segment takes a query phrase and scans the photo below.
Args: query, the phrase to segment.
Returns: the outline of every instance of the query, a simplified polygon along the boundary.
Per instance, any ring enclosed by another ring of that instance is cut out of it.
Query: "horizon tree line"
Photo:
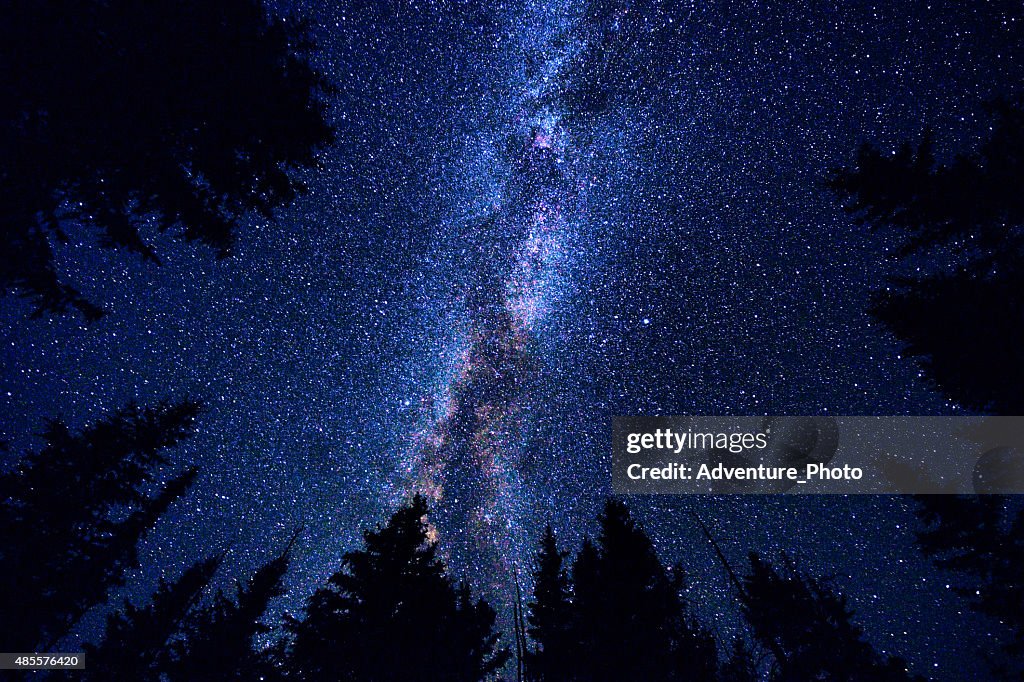
[[[284,582],[299,532],[267,563],[235,581],[234,589],[212,589],[224,555],[204,556],[173,581],[162,579],[149,600],[109,605],[103,637],[86,645],[85,680],[515,680],[600,682],[626,679],[742,682],[748,680],[918,680],[902,658],[880,652],[868,640],[835,582],[806,573],[785,553],[774,561],[752,552],[744,568],[733,567],[699,518],[694,519],[723,565],[722,587],[735,597],[743,633],[727,638],[699,618],[684,565],[664,565],[648,535],[620,499],[609,498],[598,520],[598,535],[584,539],[574,556],[560,547],[550,525],[541,535],[527,592],[516,600],[513,633],[498,632],[496,608],[450,575],[429,532],[427,502],[417,494],[378,528],[364,532],[362,546],[345,553],[335,573],[306,600],[302,613],[267,622],[268,608],[287,592]],[[59,422],[50,423],[40,450],[24,453],[15,469],[0,476],[0,525],[7,535],[0,549],[0,640],[10,650],[53,650],[90,610],[107,604],[111,591],[125,584],[125,572],[139,566],[136,545],[197,478],[196,467],[173,468],[168,451],[190,435],[201,406],[188,400],[145,408],[130,404],[76,431]],[[1024,511],[997,497],[935,497],[920,500],[919,546],[940,568],[953,571],[959,590],[978,611],[1004,623],[1012,634],[993,672],[1008,677],[1021,669],[1024,586],[1018,577],[1024,537]]]

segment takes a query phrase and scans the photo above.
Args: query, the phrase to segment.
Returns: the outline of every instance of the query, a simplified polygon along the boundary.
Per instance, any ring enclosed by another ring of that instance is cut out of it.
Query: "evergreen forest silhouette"
[[[717,584],[734,598],[742,626],[735,635],[701,619],[687,587],[686,565],[666,565],[622,499],[607,499],[595,538],[585,538],[574,554],[561,547],[550,526],[541,534],[522,598],[514,599],[512,632],[498,632],[496,608],[449,575],[430,530],[428,502],[416,494],[381,526],[364,532],[363,545],[344,554],[327,582],[306,599],[303,611],[271,621],[267,609],[286,592],[285,580],[299,532],[251,575],[234,576],[234,589],[212,588],[224,555],[206,556],[172,580],[163,580],[143,603],[108,604],[104,634],[85,646],[87,668],[78,675],[86,680],[624,680],[916,680],[901,657],[883,654],[869,642],[836,582],[804,572],[792,557],[750,554],[742,565],[728,560],[710,529],[695,515],[693,521],[719,559],[721,570],[700,579]],[[9,650],[55,650],[90,609],[102,605],[138,563],[135,546],[196,479],[196,467],[173,468],[169,450],[192,434],[201,406],[184,401],[143,408],[132,404],[76,431],[56,420],[48,426],[42,448],[22,454],[16,469],[0,477],[0,525],[7,533],[0,554],[0,640]],[[919,548],[953,576],[974,609],[1006,624],[1013,632],[994,671],[1013,670],[1024,650],[1024,589],[1017,575],[1024,543],[1024,512],[1013,513],[1004,498],[936,496],[920,499]]]

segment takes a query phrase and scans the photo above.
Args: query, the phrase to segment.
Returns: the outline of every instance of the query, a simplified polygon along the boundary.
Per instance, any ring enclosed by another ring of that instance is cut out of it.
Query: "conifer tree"
[[[0,551],[0,640],[16,650],[46,649],[89,609],[106,598],[109,589],[122,584],[124,570],[137,564],[136,545],[172,502],[187,490],[197,474],[192,467],[161,483],[161,471],[170,463],[165,451],[189,435],[199,405],[187,401],[148,408],[130,405],[74,434],[62,423],[53,421],[45,434],[45,448],[23,456],[14,471],[0,478],[0,525],[6,533]]]
[[[571,581],[573,588],[573,605],[570,624],[571,652],[572,664],[575,668],[575,679],[588,680],[596,667],[589,657],[591,651],[599,642],[603,626],[602,584],[599,568],[601,558],[598,550],[591,538],[585,537],[572,565]]]
[[[437,545],[428,538],[426,501],[418,494],[411,503],[399,509],[382,529],[364,533],[365,548],[345,554],[342,569],[330,577],[329,585],[316,591],[308,600],[305,618],[287,622],[294,638],[288,650],[287,669],[296,679],[328,682],[338,680],[466,681],[483,680],[503,666],[510,654],[506,648],[498,649],[498,634],[494,632],[495,612],[483,599],[474,601],[468,588],[454,586],[437,554]]]
[[[0,210],[0,294],[15,287],[34,302],[37,314],[75,310],[91,321],[104,312],[60,275],[54,246],[88,242],[68,237],[73,228],[94,230],[101,246],[118,249],[152,262],[160,262],[147,233],[155,228],[210,245],[219,256],[229,256],[240,218],[254,210],[271,219],[275,208],[291,200],[304,187],[292,170],[315,165],[315,152],[333,138],[321,96],[328,86],[307,60],[310,43],[299,23],[271,17],[257,0],[134,2],[130,0],[19,0],[5,4],[0,36]]]
[[[799,573],[791,561],[784,556],[785,567],[781,571],[752,552],[750,556],[751,572],[743,579],[741,597],[742,611],[754,638],[775,656],[773,679],[785,682],[821,679],[854,682],[896,682],[917,679],[907,672],[905,661],[896,657],[888,658],[880,654],[863,638],[863,630],[852,621],[853,612],[848,607],[844,596],[834,591],[828,582]]]
[[[533,599],[527,605],[529,626],[527,633],[537,647],[526,653],[526,669],[528,679],[550,681],[571,679],[573,650],[571,632],[572,605],[568,573],[564,565],[566,552],[559,550],[552,527],[547,525],[541,540],[534,577]]]
[[[1024,514],[1024,510],[1009,498],[992,495],[967,496],[930,495],[916,497],[920,505],[916,513],[925,525],[917,534],[918,547],[940,568],[951,572],[957,576],[954,589],[969,600],[972,608],[993,618],[1009,627],[1013,635],[1003,646],[1011,656],[1024,657]]]
[[[648,537],[632,518],[624,504],[610,499],[600,520],[599,548],[585,543],[574,566],[575,602],[573,626],[578,649],[575,658],[578,679],[590,680],[644,679],[649,680],[711,680],[717,673],[717,657],[713,640],[690,616],[682,596],[683,578],[680,571],[670,571],[660,562]]]
[[[181,635],[172,642],[170,664],[166,667],[167,679],[172,682],[236,680],[245,681],[259,679],[271,665],[254,649],[255,637],[271,632],[271,628],[261,621],[272,599],[284,594],[283,579],[289,565],[292,542],[282,553],[261,567],[243,584],[236,585],[235,599],[229,598],[222,590],[218,591],[211,604],[194,612],[184,625]]]
[[[915,147],[907,143],[891,155],[869,145],[862,148],[853,167],[834,170],[829,183],[860,223],[895,235],[901,242],[896,254],[905,267],[876,288],[870,312],[905,342],[909,354],[917,357],[926,376],[949,398],[971,409],[1018,415],[1024,407],[1024,355],[1020,351],[1020,340],[1024,333],[1024,211],[1020,188],[1024,183],[1024,105],[1004,102],[989,107],[994,122],[976,150],[963,153],[945,164],[936,158],[930,134]]]
[[[104,637],[99,645],[85,644],[87,666],[82,675],[83,680],[101,682],[146,682],[159,680],[161,671],[167,668],[169,661],[169,642],[178,632],[186,615],[197,601],[219,566],[221,557],[214,557],[197,563],[186,570],[175,583],[167,583],[163,578],[150,603],[141,609],[126,600],[121,609],[108,615]]]

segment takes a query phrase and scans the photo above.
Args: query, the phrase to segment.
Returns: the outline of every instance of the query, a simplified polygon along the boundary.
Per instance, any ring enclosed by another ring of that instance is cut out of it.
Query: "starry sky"
[[[579,0],[486,3],[393,1],[272,3],[272,11],[306,19],[317,44],[311,60],[337,88],[328,98],[338,140],[304,176],[310,191],[270,222],[255,217],[241,225],[235,256],[228,260],[161,234],[147,235],[163,259],[160,267],[100,248],[86,231],[57,253],[60,270],[111,314],[89,327],[72,317],[25,322],[28,304],[8,295],[0,308],[0,438],[29,446],[46,417],[59,416],[76,426],[126,402],[190,396],[206,402],[197,435],[176,450],[174,460],[201,466],[201,478],[143,544],[143,567],[132,574],[126,593],[144,597],[154,581],[217,549],[229,549],[224,574],[250,569],[278,552],[297,525],[305,525],[281,608],[295,612],[371,526],[416,490],[432,499],[432,521],[451,569],[501,604],[514,571],[527,572],[540,527],[549,521],[568,547],[595,530],[594,519],[610,489],[610,416],[617,414],[956,414],[958,408],[929,390],[895,341],[864,313],[869,293],[891,269],[891,241],[855,226],[822,184],[829,168],[849,162],[864,140],[888,147],[932,127],[940,154],[951,154],[987,126],[980,103],[994,96],[1018,93],[1024,66],[1024,9],[1013,3],[870,3],[610,2],[595,12]],[[700,612],[724,638],[736,624],[723,573],[686,512],[697,510],[738,564],[749,550],[790,553],[810,571],[836,576],[875,645],[908,658],[915,671],[944,680],[984,674],[979,652],[992,650],[1000,634],[974,616],[915,551],[911,502],[897,497],[639,497],[629,500],[665,560],[687,564]]]

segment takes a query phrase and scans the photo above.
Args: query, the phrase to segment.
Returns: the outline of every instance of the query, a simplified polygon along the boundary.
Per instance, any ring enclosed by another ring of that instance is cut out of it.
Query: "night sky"
[[[191,396],[205,401],[198,433],[175,451],[175,462],[200,464],[202,476],[143,544],[143,568],[131,576],[127,593],[144,599],[159,574],[171,577],[200,556],[230,548],[224,575],[248,570],[278,553],[296,526],[304,525],[281,608],[295,612],[361,537],[417,489],[431,497],[437,534],[452,569],[498,601],[508,595],[511,571],[526,572],[542,524],[550,522],[568,547],[590,532],[610,484],[610,417],[615,414],[954,414],[958,409],[927,388],[895,340],[865,315],[869,293],[891,269],[885,238],[856,227],[822,184],[830,167],[851,162],[861,141],[889,147],[933,127],[940,154],[948,154],[984,130],[983,100],[1020,91],[1024,69],[1024,10],[1019,3],[878,3],[623,3],[605,16],[592,16],[573,0],[477,5],[399,2],[279,4],[274,10],[306,19],[318,44],[312,60],[336,86],[329,105],[338,140],[305,177],[310,191],[269,223],[255,219],[241,226],[235,257],[218,262],[211,250],[151,233],[162,267],[100,248],[87,232],[57,254],[60,271],[111,314],[88,327],[72,316],[25,322],[30,304],[8,295],[0,319],[0,437],[23,447],[52,415],[78,426],[125,402]],[[973,616],[914,548],[912,503],[900,498],[635,497],[629,501],[665,559],[690,566],[701,612],[724,637],[735,623],[724,573],[685,511],[697,510],[738,565],[749,550],[790,552],[809,571],[836,576],[873,643],[909,659],[915,671],[944,680],[984,674],[978,650],[994,650],[999,633]]]

